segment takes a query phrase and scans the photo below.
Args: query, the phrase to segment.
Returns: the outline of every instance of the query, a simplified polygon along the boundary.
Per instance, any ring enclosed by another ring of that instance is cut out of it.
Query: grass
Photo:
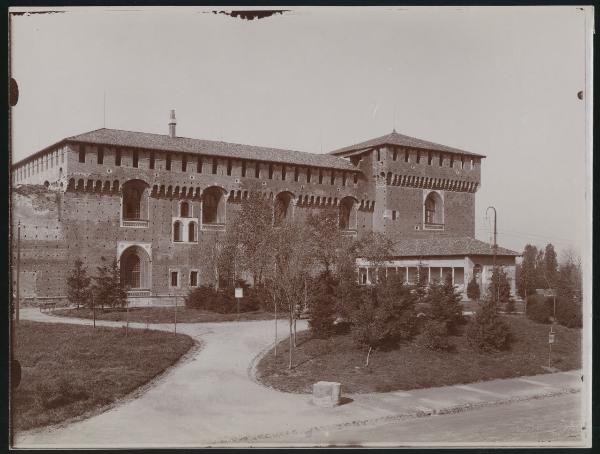
[[[308,331],[298,335],[297,347],[293,352],[294,368],[288,372],[288,340],[282,341],[278,348],[278,354],[275,359],[272,350],[258,363],[257,376],[264,384],[285,392],[312,393],[312,384],[320,380],[341,382],[345,393],[384,392],[434,387],[495,379],[547,373],[549,347],[548,342],[549,325],[538,324],[520,316],[511,315],[504,318],[510,325],[515,339],[509,351],[488,354],[478,353],[471,349],[464,335],[454,336],[450,340],[456,347],[452,353],[434,352],[419,345],[418,339],[401,344],[397,349],[389,351],[375,351],[371,353],[369,369],[365,367],[366,351],[359,348],[354,344],[349,334],[338,334],[329,339],[314,339]],[[560,370],[571,370],[581,367],[581,330],[555,326],[556,338],[552,348],[552,366]]]
[[[127,338],[123,329],[58,324],[40,323],[22,320],[15,328],[15,358],[20,361],[22,369],[21,383],[14,393],[13,427],[18,431],[58,423],[103,407],[126,395],[146,383],[172,365],[193,346],[193,340],[189,336],[151,330],[130,330]]]
[[[129,321],[143,323],[174,323],[175,315],[175,307],[137,307],[129,309]],[[177,323],[184,323],[218,322],[231,321],[237,320],[237,313],[224,314],[183,307],[177,307]],[[57,309],[52,312],[55,315],[79,318],[92,319],[93,315],[91,309],[83,308],[72,308],[70,309]],[[122,321],[126,321],[127,315],[126,311],[122,310],[107,310],[96,309],[96,320]],[[258,311],[254,312],[241,312],[238,318],[243,321],[252,320],[268,320],[274,318],[273,314],[267,312]]]

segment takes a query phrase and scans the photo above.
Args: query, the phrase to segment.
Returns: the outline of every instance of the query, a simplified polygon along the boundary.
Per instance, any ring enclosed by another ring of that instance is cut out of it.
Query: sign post
[[[241,287],[236,287],[235,290],[235,296],[237,303],[237,319],[239,322],[240,306],[240,300],[243,296],[243,288]]]
[[[554,343],[555,339],[555,334],[553,330],[553,328],[551,325],[551,329],[549,333],[549,337],[548,341],[549,345],[549,359],[548,366],[550,369],[551,365],[551,361],[552,345]]]

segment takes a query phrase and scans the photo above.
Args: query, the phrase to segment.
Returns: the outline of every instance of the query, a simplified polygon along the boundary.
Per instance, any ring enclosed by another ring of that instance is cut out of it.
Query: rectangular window
[[[418,164],[419,164],[421,160],[421,156],[420,151],[417,151],[416,162]]]
[[[433,157],[432,152],[428,152],[428,165],[431,165],[432,163],[432,161]]]
[[[346,184],[347,176],[345,172],[343,172],[342,175],[342,186],[346,186]]]
[[[215,156],[212,160],[212,174],[217,174],[218,164],[218,160]]]
[[[408,150],[405,150],[404,155],[404,161],[408,163],[409,161],[409,154]]]
[[[282,165],[282,180],[286,181],[286,169],[285,165]]]
[[[79,162],[81,163],[85,163],[85,146],[82,144],[80,144],[79,149]]]
[[[242,177],[246,177],[246,162],[244,159],[241,163],[241,175]]]
[[[354,184],[357,184],[358,182],[358,173],[354,173],[353,178]]]
[[[137,168],[139,163],[139,154],[138,150],[133,150],[133,159],[132,163],[134,168]]]
[[[319,169],[318,181],[320,185],[321,183],[322,185],[323,179],[323,173],[322,169]]]
[[[464,169],[464,156],[461,156],[461,169]]]
[[[307,183],[310,183],[311,181],[311,168],[307,168]]]
[[[154,169],[155,167],[155,157],[154,152],[151,152],[149,158],[149,167],[150,169]]]
[[[51,168],[54,167],[54,155],[52,152],[50,155],[50,166]]]
[[[379,148],[377,151],[377,161],[381,161],[381,156]]]
[[[273,165],[271,164],[269,164],[268,169],[268,178],[271,179],[272,179],[273,175]]]
[[[392,220],[396,220],[397,218],[397,212],[398,211],[394,210],[392,212]]]
[[[172,170],[171,169],[171,157],[168,153],[166,156],[165,165],[165,169],[168,171]]]
[[[115,164],[117,166],[121,166],[121,151],[120,149],[116,149]]]
[[[99,147],[98,150],[97,164],[102,165],[103,163],[104,155],[104,151],[103,147]]]
[[[299,178],[299,170],[297,166],[295,166],[294,169],[294,181],[296,181],[297,182]]]
[[[170,274],[170,286],[173,287],[178,287],[179,276],[179,272],[177,271],[171,271]]]
[[[203,167],[202,156],[198,156],[197,159],[196,168],[196,172],[198,173],[202,173]]]
[[[190,279],[189,283],[190,287],[197,287],[198,285],[198,271],[190,271]]]
[[[333,170],[331,170],[330,180],[330,184],[333,185],[335,184],[335,171]]]
[[[182,157],[182,172],[186,172],[187,170],[187,158],[184,154]]]
[[[393,154],[393,161],[396,161],[397,160],[397,156],[398,154],[397,150],[394,149]]]
[[[255,178],[260,178],[260,164],[259,162],[255,162]]]
[[[232,163],[231,159],[228,159],[227,162],[227,175],[230,176],[232,171]]]
[[[443,166],[443,155],[444,154],[440,153],[439,160],[439,165],[440,167]]]
[[[454,156],[451,156],[450,159],[450,167],[453,168],[454,166]]]

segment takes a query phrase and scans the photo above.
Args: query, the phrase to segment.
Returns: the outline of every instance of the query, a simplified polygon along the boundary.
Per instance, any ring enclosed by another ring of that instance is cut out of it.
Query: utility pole
[[[489,210],[493,208],[494,214],[494,220],[493,243],[493,273],[496,273],[496,277],[498,278],[498,274],[496,268],[497,243],[497,213],[496,208],[492,206],[488,206],[486,210],[486,217]],[[499,281],[496,284],[495,300],[496,304],[498,303],[499,293]]]
[[[19,219],[17,230],[17,259],[16,268],[17,272],[16,281],[16,291],[15,314],[15,320],[16,324],[19,324],[19,320],[20,316],[19,312],[20,310],[20,263],[21,259],[20,244],[20,239],[21,223]]]
[[[177,305],[178,300],[178,296],[176,294],[175,297],[175,306],[174,323],[174,334],[177,334],[177,309],[178,303]]]

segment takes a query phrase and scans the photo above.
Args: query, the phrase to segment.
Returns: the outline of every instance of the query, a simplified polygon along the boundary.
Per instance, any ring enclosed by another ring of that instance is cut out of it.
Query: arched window
[[[188,217],[190,216],[189,211],[189,206],[188,202],[184,201],[180,203],[180,217]]]
[[[218,224],[224,222],[225,201],[224,192],[220,187],[210,187],[205,190],[203,194],[202,215],[202,224]]]
[[[137,188],[132,188],[128,191],[125,191],[124,196],[124,204],[123,219],[139,219],[140,213],[141,191]]]
[[[196,240],[196,223],[194,222],[190,222],[188,225],[188,241],[191,242],[195,242]]]
[[[182,226],[180,221],[175,221],[173,225],[173,240],[174,242],[178,242],[182,241],[182,234],[181,236],[182,230]]]
[[[122,216],[123,220],[147,220],[148,216],[147,201],[147,192],[148,184],[141,180],[130,180],[122,185]]]
[[[436,192],[430,192],[427,196],[424,203],[424,220],[425,224],[442,225],[443,223],[443,201],[440,195]]]
[[[355,202],[351,197],[345,197],[340,201],[339,210],[339,228],[342,230],[350,230],[354,228],[351,217]]]
[[[276,195],[274,206],[274,221],[275,225],[280,225],[289,216],[290,212],[290,206],[293,195],[288,192],[282,192]]]

